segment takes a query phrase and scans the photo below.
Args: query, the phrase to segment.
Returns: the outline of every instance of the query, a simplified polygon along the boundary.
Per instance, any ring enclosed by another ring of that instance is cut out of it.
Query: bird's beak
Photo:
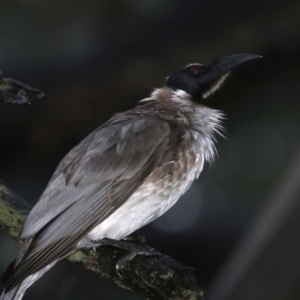
[[[248,54],[240,54],[232,55],[224,57],[214,57],[212,60],[211,64],[207,65],[206,65],[204,74],[199,78],[200,80],[199,84],[204,85],[209,84],[213,82],[223,75],[229,72],[240,64],[253,59],[260,58],[263,56],[252,54],[246,53]]]

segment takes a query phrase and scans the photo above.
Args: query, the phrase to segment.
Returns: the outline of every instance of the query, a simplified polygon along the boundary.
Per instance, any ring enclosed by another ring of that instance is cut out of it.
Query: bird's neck
[[[223,135],[219,132],[223,130],[222,123],[222,119],[224,118],[224,114],[220,111],[216,110],[195,102],[189,94],[182,90],[177,90],[175,91],[169,88],[165,87],[163,88],[155,89],[148,99],[146,98],[140,101],[140,105],[149,105],[152,107],[152,111],[156,109],[162,119],[163,118],[168,122],[176,122],[180,128],[185,128],[185,133],[184,138],[193,142],[195,148],[201,151],[204,155],[207,161],[212,161],[215,155],[214,136],[217,134]]]

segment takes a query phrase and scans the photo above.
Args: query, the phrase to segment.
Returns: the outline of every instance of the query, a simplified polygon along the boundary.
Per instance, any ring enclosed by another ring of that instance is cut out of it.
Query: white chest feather
[[[89,233],[87,238],[94,240],[99,240],[105,237],[118,240],[129,235],[133,232],[160,216],[176,203],[180,196],[185,193],[195,178],[197,178],[202,170],[204,162],[204,156],[198,155],[194,164],[187,172],[177,171],[177,173],[168,176],[157,182],[151,182],[151,177],[119,208],[111,215]]]

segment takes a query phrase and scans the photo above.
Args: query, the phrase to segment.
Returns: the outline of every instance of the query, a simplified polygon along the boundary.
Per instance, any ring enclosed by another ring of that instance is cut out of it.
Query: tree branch
[[[0,101],[5,102],[3,103],[20,104],[29,104],[34,101],[39,100],[45,97],[45,92],[44,94],[41,90],[32,87],[17,80],[9,78],[3,78],[1,75],[1,70],[0,72]]]
[[[119,259],[125,254],[125,250],[109,246],[100,246],[95,253],[93,250],[85,251],[79,251],[67,258],[69,261],[81,264],[87,269],[92,271],[103,277],[114,281],[119,287],[140,293],[148,299],[199,300],[203,300],[204,292],[199,286],[193,274],[192,268],[187,267],[167,256],[163,254],[150,256],[138,255],[130,261],[129,260],[121,271],[122,277],[118,276],[115,269],[115,266]],[[0,180],[0,231],[17,241],[24,221],[31,207],[23,200],[17,196]],[[139,246],[149,247],[139,241]]]

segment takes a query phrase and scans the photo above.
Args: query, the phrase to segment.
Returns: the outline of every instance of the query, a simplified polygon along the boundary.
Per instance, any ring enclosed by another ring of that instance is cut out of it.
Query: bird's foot
[[[127,262],[131,260],[137,255],[160,255],[160,253],[153,248],[150,247],[146,245],[140,246],[133,243],[122,240],[122,241],[110,239],[109,238],[105,238],[100,241],[93,241],[98,245],[100,244],[103,245],[111,246],[123,249],[129,252],[121,258],[117,263],[115,267],[116,271],[116,272],[120,277],[124,277],[120,274],[120,272],[124,267]],[[135,240],[131,238],[130,238],[129,240]]]

